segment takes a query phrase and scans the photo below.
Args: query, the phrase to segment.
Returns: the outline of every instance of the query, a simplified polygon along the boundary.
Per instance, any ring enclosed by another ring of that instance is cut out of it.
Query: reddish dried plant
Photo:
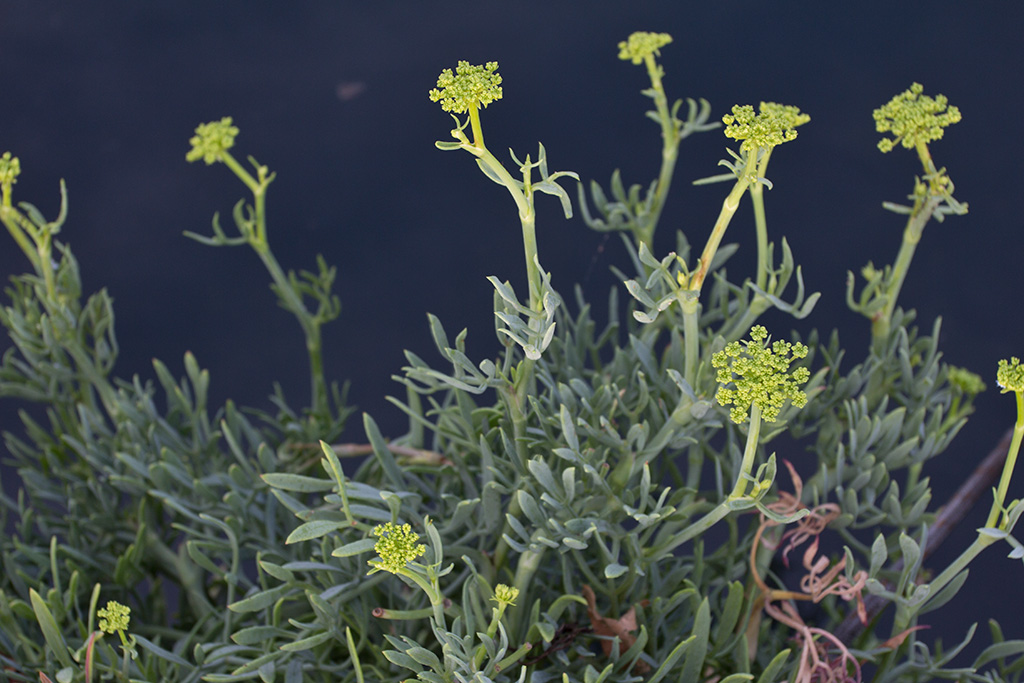
[[[794,493],[780,492],[779,500],[766,506],[774,512],[789,517],[803,510],[809,511],[775,542],[763,536],[765,531],[780,524],[762,514],[751,550],[750,561],[752,575],[760,590],[765,614],[795,631],[795,639],[801,646],[799,667],[793,683],[848,683],[861,681],[860,664],[841,640],[827,630],[807,625],[797,611],[795,600],[819,602],[828,595],[836,595],[848,602],[855,601],[858,616],[863,624],[867,619],[862,593],[868,577],[866,571],[860,570],[851,577],[846,577],[846,556],[834,563],[826,556],[818,556],[820,535],[840,513],[838,505],[829,502],[809,509],[801,502],[802,480],[789,461],[784,461],[794,484]],[[800,591],[770,588],[758,573],[756,561],[757,553],[760,546],[773,550],[781,546],[783,563],[789,567],[789,552],[809,541],[803,556],[803,566],[806,572],[800,581]]]

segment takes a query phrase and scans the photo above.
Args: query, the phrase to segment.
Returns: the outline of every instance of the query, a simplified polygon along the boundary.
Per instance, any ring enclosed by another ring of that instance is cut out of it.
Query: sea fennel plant
[[[676,235],[676,251],[656,257],[653,239],[672,187],[681,140],[716,128],[707,102],[668,105],[660,51],[672,43],[668,34],[635,33],[619,45],[621,59],[646,68],[662,143],[661,166],[646,195],[612,175],[611,198],[591,182],[592,211],[580,185],[578,211],[594,230],[621,232],[633,272],[620,273],[628,302],[613,288],[600,326],[580,286],[567,303],[542,265],[535,204],[538,192],[558,197],[567,220],[574,215],[566,186],[577,174],[549,171],[545,146],[507,170],[484,143],[482,113],[503,96],[496,62],[445,69],[427,96],[455,118],[451,138],[436,147],[469,152],[484,175],[511,195],[521,222],[528,292],[523,302],[508,279],[492,277],[497,347],[493,358],[470,359],[464,330],[452,338],[434,315],[427,318],[441,365],[408,350],[395,404],[409,419],[406,433],[387,436],[364,414],[365,442],[345,428],[350,410],[323,377],[321,328],[338,315],[331,268],[320,258],[316,273],[284,273],[271,252],[265,208],[273,173],[250,157],[251,171],[232,156],[238,130],[228,118],[198,126],[188,159],[227,166],[253,195],[234,206],[234,238],[215,219],[209,245],[249,244],[267,267],[280,304],[295,315],[305,335],[312,389],[308,408],[293,410],[278,391],[275,414],[207,406],[208,375],[189,354],[181,381],[155,361],[156,382],[111,378],[117,351],[111,300],[103,290],[83,299],[77,261],[59,236],[67,214],[66,197],[56,220],[11,199],[21,163],[8,153],[0,161],[0,219],[31,267],[12,279],[0,318],[12,342],[0,365],[0,395],[38,404],[44,416],[23,411],[24,433],[4,436],[22,483],[17,499],[2,498],[1,514],[15,526],[0,546],[0,680],[319,681],[535,682],[688,681],[1021,680],[1023,645],[992,625],[993,644],[973,662],[956,662],[921,630],[968,580],[966,567],[985,547],[1005,540],[1013,558],[1024,559],[1024,547],[1012,534],[1024,504],[1012,498],[1010,480],[1024,431],[1024,383],[1018,359],[1001,362],[995,380],[1016,397],[1019,416],[987,525],[948,568],[930,567],[928,558],[959,506],[933,502],[927,473],[961,428],[983,383],[975,373],[942,362],[936,324],[921,333],[897,301],[925,223],[967,210],[928,148],[961,113],[917,84],[875,112],[876,128],[917,153],[924,167],[907,207],[886,206],[909,217],[894,265],[864,268],[865,289],[848,303],[871,320],[872,341],[860,362],[849,363],[836,335],[770,333],[759,321],[769,309],[811,321],[818,294],[807,295],[789,243],[772,241],[766,221],[769,159],[811,119],[791,104],[736,105],[721,119],[731,148],[726,173],[697,182],[731,182],[715,224]],[[748,195],[753,208],[756,270],[738,283],[725,268],[746,227],[731,224]],[[457,191],[488,191],[458,177]],[[699,255],[689,249],[693,237],[707,240]],[[794,192],[792,179],[778,179],[778,191]]]

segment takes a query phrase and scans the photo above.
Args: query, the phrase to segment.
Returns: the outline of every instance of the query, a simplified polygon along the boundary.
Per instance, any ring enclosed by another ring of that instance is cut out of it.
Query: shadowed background
[[[67,180],[71,213],[61,235],[79,259],[86,294],[106,286],[114,298],[121,353],[116,374],[154,378],[150,358],[160,358],[179,376],[187,349],[212,373],[211,399],[265,408],[275,380],[296,406],[308,401],[308,370],[298,324],[274,303],[266,273],[249,247],[212,249],[182,237],[185,230],[208,234],[211,215],[220,210],[231,232],[230,209],[246,190],[225,167],[185,163],[189,137],[198,123],[231,115],[241,130],[233,151],[240,160],[250,154],[278,174],[268,198],[270,244],[285,269],[313,269],[317,252],[337,267],[342,316],[323,331],[327,378],[351,381],[350,399],[393,436],[404,432],[403,416],[383,398],[403,391],[388,378],[401,370],[404,348],[438,363],[424,313],[438,314],[451,336],[466,326],[471,359],[495,354],[490,274],[526,289],[516,208],[505,190],[485,180],[466,153],[440,153],[432,142],[447,138],[453,121],[425,96],[441,70],[461,60],[500,62],[505,98],[482,113],[488,144],[503,162],[510,146],[522,157],[544,142],[551,170],[571,170],[605,185],[616,166],[627,183],[649,184],[660,164],[659,128],[643,116],[651,101],[638,93],[649,84],[644,69],[617,59],[616,44],[634,30],[668,31],[676,40],[661,51],[668,97],[706,97],[717,119],[733,105],[768,100],[797,105],[813,119],[773,155],[766,203],[770,238],[787,237],[809,290],[823,295],[809,320],[767,317],[772,331],[839,328],[855,359],[868,342],[867,322],[846,310],[845,272],[893,261],[904,219],[881,209],[882,200],[903,202],[921,165],[907,149],[880,155],[870,112],[916,80],[962,109],[964,119],[931,147],[937,166],[946,166],[971,214],[927,226],[899,303],[917,309],[924,328],[941,314],[944,358],[981,374],[990,388],[952,448],[929,465],[936,500],[945,500],[1014,420],[1014,403],[993,384],[997,359],[1024,354],[1017,174],[1021,93],[1007,82],[1024,64],[1019,35],[1024,9],[1019,3],[897,3],[611,2],[423,3],[415,1],[251,4],[231,2],[74,3],[8,2],[0,7],[0,147],[22,158],[15,197],[56,216],[59,178]],[[538,237],[541,262],[568,301],[575,282],[583,282],[598,311],[607,299],[611,263],[625,263],[620,239],[592,233],[578,217],[565,222],[555,199],[539,199]],[[675,229],[684,229],[699,250],[716,216],[727,186],[690,187],[691,180],[719,173],[727,142],[717,130],[686,139],[656,243],[659,256],[673,247]],[[934,632],[958,640],[971,622],[998,617],[1008,638],[1024,637],[1018,614],[1022,569],[999,545],[986,553]],[[743,206],[725,239],[743,245],[729,274],[740,281],[754,255],[749,207]],[[939,568],[969,543],[985,512],[978,509],[931,562]],[[6,277],[28,266],[9,239],[0,251],[0,271]],[[0,411],[0,430],[20,430],[14,405]],[[364,440],[357,417],[344,438]],[[4,470],[3,489],[13,493],[17,482]]]

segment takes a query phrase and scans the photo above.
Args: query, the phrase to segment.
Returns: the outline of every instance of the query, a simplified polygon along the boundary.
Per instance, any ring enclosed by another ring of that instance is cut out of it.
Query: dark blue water
[[[773,155],[767,217],[772,236],[786,235],[811,289],[824,293],[810,324],[843,329],[846,342],[857,349],[868,340],[865,323],[848,313],[844,301],[845,272],[895,257],[903,221],[880,208],[882,200],[903,201],[920,166],[910,152],[878,153],[870,111],[916,80],[960,107],[965,118],[931,149],[938,165],[947,167],[971,213],[927,228],[900,303],[917,308],[925,327],[941,313],[946,358],[984,375],[991,389],[978,401],[979,413],[936,467],[935,499],[946,498],[1014,420],[1013,400],[993,390],[997,359],[1024,354],[1019,176],[1021,90],[1013,84],[1024,64],[1020,35],[1024,6],[1012,3],[885,3],[623,2],[593,0],[587,3],[327,2],[261,4],[236,2],[63,3],[9,2],[0,7],[0,152],[10,150],[23,161],[15,196],[55,215],[60,177],[68,181],[71,213],[62,235],[78,255],[87,292],[106,286],[116,300],[121,375],[153,376],[150,359],[158,356],[180,375],[182,354],[190,349],[213,375],[212,397],[265,407],[275,379],[298,404],[309,395],[299,327],[274,302],[258,258],[245,248],[213,250],[181,237],[184,230],[206,232],[215,210],[227,214],[244,189],[224,167],[185,163],[188,140],[196,124],[230,114],[241,129],[236,156],[253,155],[279,174],[269,193],[270,240],[284,268],[312,268],[318,252],[338,267],[343,316],[324,331],[328,377],[352,380],[351,398],[391,435],[404,431],[401,414],[384,401],[407,348],[435,360],[424,314],[437,313],[452,334],[468,326],[470,356],[480,358],[494,351],[490,274],[525,287],[518,220],[507,192],[483,179],[467,155],[439,152],[432,142],[447,138],[451,119],[426,97],[439,71],[460,59],[500,61],[505,97],[483,114],[490,147],[532,154],[543,140],[552,170],[572,170],[603,182],[620,166],[627,182],[649,183],[659,164],[658,128],[645,117],[644,70],[617,59],[616,43],[635,30],[670,31],[676,41],[662,51],[669,97],[706,97],[720,116],[733,104],[771,100],[798,105],[813,118],[796,140]],[[564,294],[583,278],[595,302],[606,298],[609,264],[623,261],[620,245],[561,217],[556,200],[541,201],[538,234],[541,260]],[[673,201],[665,212],[657,246],[669,250],[676,227],[701,243],[719,208],[724,186],[690,188],[687,181],[717,173],[726,140],[714,132],[684,142]],[[1024,637],[1024,627],[1009,605],[1021,603],[1021,565],[1001,558],[999,546],[973,570],[969,584],[946,612],[963,611],[940,630],[952,639],[974,621],[996,613],[1008,637]],[[966,545],[984,517],[978,512],[947,544],[939,563]],[[749,214],[744,207],[729,234],[752,256]],[[4,276],[26,266],[10,242],[0,252]],[[9,410],[1,427],[17,428]],[[361,440],[358,419],[348,438]]]

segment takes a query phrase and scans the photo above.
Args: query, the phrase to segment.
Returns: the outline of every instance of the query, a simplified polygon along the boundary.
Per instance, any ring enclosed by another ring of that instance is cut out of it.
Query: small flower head
[[[895,96],[887,103],[873,112],[877,132],[882,133],[891,132],[895,138],[883,138],[878,144],[878,148],[884,153],[892,150],[897,143],[901,143],[904,148],[913,149],[918,145],[942,138],[945,127],[960,121],[962,117],[958,107],[948,105],[947,97],[939,95],[934,98],[922,95],[923,85],[914,82],[909,89]]]
[[[0,192],[2,192],[2,201],[5,206],[9,206],[10,202],[11,188],[20,172],[20,162],[17,157],[13,157],[9,151],[4,153],[0,160]]]
[[[235,138],[239,132],[238,128],[232,125],[232,117],[225,117],[218,121],[214,121],[199,125],[195,130],[196,134],[189,140],[193,148],[186,154],[186,160],[190,162],[201,159],[208,165],[223,160],[224,153],[233,146]]]
[[[809,370],[802,366],[789,373],[789,366],[793,360],[806,357],[808,350],[803,344],[777,341],[769,346],[767,330],[762,326],[756,326],[750,331],[751,342],[733,342],[712,356],[712,366],[717,369],[717,380],[720,385],[715,398],[721,406],[733,405],[729,415],[735,423],[742,423],[746,418],[752,404],[758,407],[764,420],[773,422],[787,399],[795,406],[800,408],[806,404],[807,395],[798,387],[809,379]]]
[[[494,591],[494,595],[491,599],[500,604],[498,607],[515,606],[514,600],[519,596],[519,589],[505,584],[496,584]]]
[[[751,105],[734,105],[731,114],[723,116],[726,137],[743,141],[740,149],[749,152],[759,149],[768,149],[796,138],[797,134],[795,128],[810,121],[809,115],[801,113],[798,107],[770,102],[760,102],[759,111],[756,115]]]
[[[619,59],[626,60],[631,60],[633,64],[641,64],[647,56],[660,56],[659,48],[672,42],[672,37],[667,33],[633,32],[626,41],[618,42],[619,54]]]
[[[128,630],[130,618],[130,608],[115,601],[108,601],[106,607],[98,610],[97,614],[100,618],[99,625],[100,630],[108,634],[114,634],[118,632],[123,632]]]
[[[1004,359],[999,361],[997,372],[997,383],[1001,388],[1001,393],[1015,392],[1020,393],[1024,392],[1024,366],[1020,366],[1020,361],[1018,357],[1012,357],[1008,360]]]
[[[974,396],[986,390],[986,386],[982,379],[979,375],[964,368],[953,366],[949,366],[947,373],[947,377],[951,386],[962,394],[970,396]]]
[[[454,74],[451,69],[443,70],[437,80],[437,87],[428,93],[431,102],[440,102],[443,110],[454,114],[467,113],[471,108],[484,107],[502,97],[501,77],[497,72],[498,62],[489,62],[484,65],[471,65],[466,61],[459,61]]]
[[[9,151],[4,153],[0,160],[0,184],[5,185],[15,184],[16,178],[20,173],[20,162],[17,157],[13,157]]]
[[[411,524],[397,525],[389,522],[373,528],[373,534],[379,538],[374,547],[381,560],[377,566],[390,572],[397,573],[409,562],[424,554],[426,549],[425,545],[417,544],[420,536],[411,530]]]

